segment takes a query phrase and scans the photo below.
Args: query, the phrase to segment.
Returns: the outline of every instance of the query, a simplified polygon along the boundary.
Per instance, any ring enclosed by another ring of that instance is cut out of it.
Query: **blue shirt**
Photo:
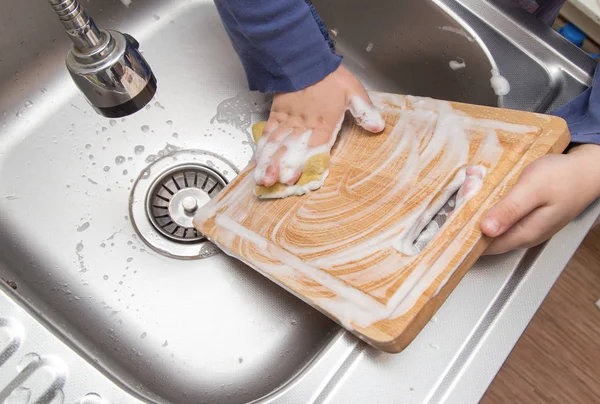
[[[214,0],[227,32],[243,64],[251,90],[266,93],[291,92],[300,90],[321,80],[337,69],[341,62],[341,56],[335,54],[333,44],[329,37],[327,29],[309,0]],[[598,67],[591,87],[571,102],[553,113],[565,119],[569,126],[573,143],[593,143],[600,144],[600,96],[594,88],[600,88],[600,75]],[[553,23],[566,0],[514,0],[524,9],[549,26]]]

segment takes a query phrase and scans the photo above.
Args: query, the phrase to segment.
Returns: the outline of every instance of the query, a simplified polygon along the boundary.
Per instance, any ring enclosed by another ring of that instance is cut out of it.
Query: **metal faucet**
[[[154,96],[157,86],[156,79],[149,66],[139,51],[139,43],[130,35],[110,30],[100,30],[76,0],[48,0],[52,7],[60,19],[73,44],[66,57],[66,65],[74,81],[95,110],[103,116],[113,118],[127,116],[143,108]]]

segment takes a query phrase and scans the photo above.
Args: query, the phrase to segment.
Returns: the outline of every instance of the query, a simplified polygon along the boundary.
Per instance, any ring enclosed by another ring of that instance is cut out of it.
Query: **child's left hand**
[[[575,148],[567,155],[547,155],[529,164],[523,171],[517,183],[507,195],[488,211],[481,224],[481,228],[484,234],[495,238],[486,251],[486,255],[498,254],[516,249],[532,247],[546,241],[582,212],[587,206],[600,196],[600,146],[589,144]]]
[[[255,181],[259,185],[269,187],[277,182],[288,185],[295,185],[301,175],[306,159],[317,150],[328,153],[333,145],[346,111],[350,111],[358,125],[373,133],[380,133],[385,127],[385,122],[379,112],[373,105],[366,90],[358,80],[346,67],[340,66],[338,69],[319,82],[300,91],[289,93],[279,93],[275,95],[268,121],[258,142],[255,158],[257,166],[254,172]]]

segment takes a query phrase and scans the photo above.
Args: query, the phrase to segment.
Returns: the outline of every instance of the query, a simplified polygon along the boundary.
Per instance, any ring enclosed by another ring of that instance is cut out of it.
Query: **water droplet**
[[[139,336],[143,339],[146,338],[147,334],[148,333],[144,332]]]
[[[101,243],[100,246],[101,248],[105,248],[106,247],[106,243]]]
[[[101,396],[96,393],[87,393],[79,402],[79,404],[102,404],[103,402]]]
[[[116,127],[117,121],[113,119],[109,120],[109,122],[110,126],[114,127],[115,125]]]
[[[123,156],[120,155],[115,157],[115,162],[118,166],[119,165],[123,164],[126,160],[127,159]]]
[[[290,321],[291,325],[296,325],[297,323],[298,322],[294,319],[293,319]]]
[[[42,87],[40,90],[43,94],[47,94],[48,90],[47,89]]]
[[[140,155],[141,154],[145,151],[145,147],[142,145],[138,145],[134,147],[134,152],[136,155]]]
[[[109,276],[108,275],[104,275],[103,278],[104,280],[108,280],[109,278]]]
[[[153,154],[149,155],[148,155],[145,160],[146,163],[150,163],[156,160],[157,158],[157,156]]]
[[[105,172],[109,172],[110,170],[110,166],[104,166],[103,169]]]
[[[162,345],[162,347],[167,347],[168,346],[168,342],[166,339],[165,341]]]
[[[160,102],[156,101],[154,104],[154,106],[160,108],[164,110],[165,108]]]
[[[77,252],[81,252],[84,248],[84,246],[82,242],[79,242],[76,246],[76,250]]]
[[[122,174],[125,175],[127,175],[128,174],[128,170],[123,170]]]
[[[179,134],[176,132],[172,134],[173,138],[178,138]]]
[[[101,128],[102,133],[103,132],[109,131],[108,130],[108,128],[103,126]]]
[[[128,257],[127,260],[128,264],[129,263],[133,261],[133,258],[132,257]]]
[[[35,104],[30,100],[26,100],[24,104],[25,107],[28,108],[32,107]]]
[[[22,372],[28,365],[37,363],[41,361],[41,357],[38,354],[34,353],[27,353],[21,360],[17,365],[16,367],[18,372]]]
[[[171,120],[167,120],[166,123],[168,125],[172,125],[173,123],[173,121]]]
[[[26,404],[30,403],[31,393],[30,389],[22,386],[19,386],[13,390],[9,396],[5,399],[4,404]]]
[[[143,125],[141,126],[141,130],[143,133],[147,133],[150,129],[151,128],[147,125]]]
[[[154,14],[153,17],[156,21],[160,20],[160,16],[156,14]]]
[[[17,117],[19,118],[23,116],[23,113],[20,109],[18,112],[17,110],[16,117]]]
[[[93,160],[94,159],[94,155],[92,154],[91,154],[88,156],[90,160]]]
[[[88,222],[86,222],[77,227],[77,232],[82,232],[86,230],[90,227],[90,223]]]
[[[90,149],[92,145],[90,144],[86,144],[85,147],[86,149]]]
[[[241,364],[243,362],[243,358],[241,356],[239,359],[238,357],[238,362]]]

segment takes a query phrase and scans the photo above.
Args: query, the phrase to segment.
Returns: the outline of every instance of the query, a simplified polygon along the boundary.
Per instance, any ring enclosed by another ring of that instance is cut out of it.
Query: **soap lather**
[[[327,153],[321,153],[308,158],[304,164],[303,172],[299,179],[295,185],[288,185],[277,182],[271,186],[266,186],[256,185],[255,189],[255,193],[259,198],[268,199],[279,198],[291,195],[300,195],[309,191],[318,189],[323,183],[327,176],[330,164],[330,155]],[[253,124],[252,131],[253,139],[256,144],[261,137],[266,123],[265,121]]]

